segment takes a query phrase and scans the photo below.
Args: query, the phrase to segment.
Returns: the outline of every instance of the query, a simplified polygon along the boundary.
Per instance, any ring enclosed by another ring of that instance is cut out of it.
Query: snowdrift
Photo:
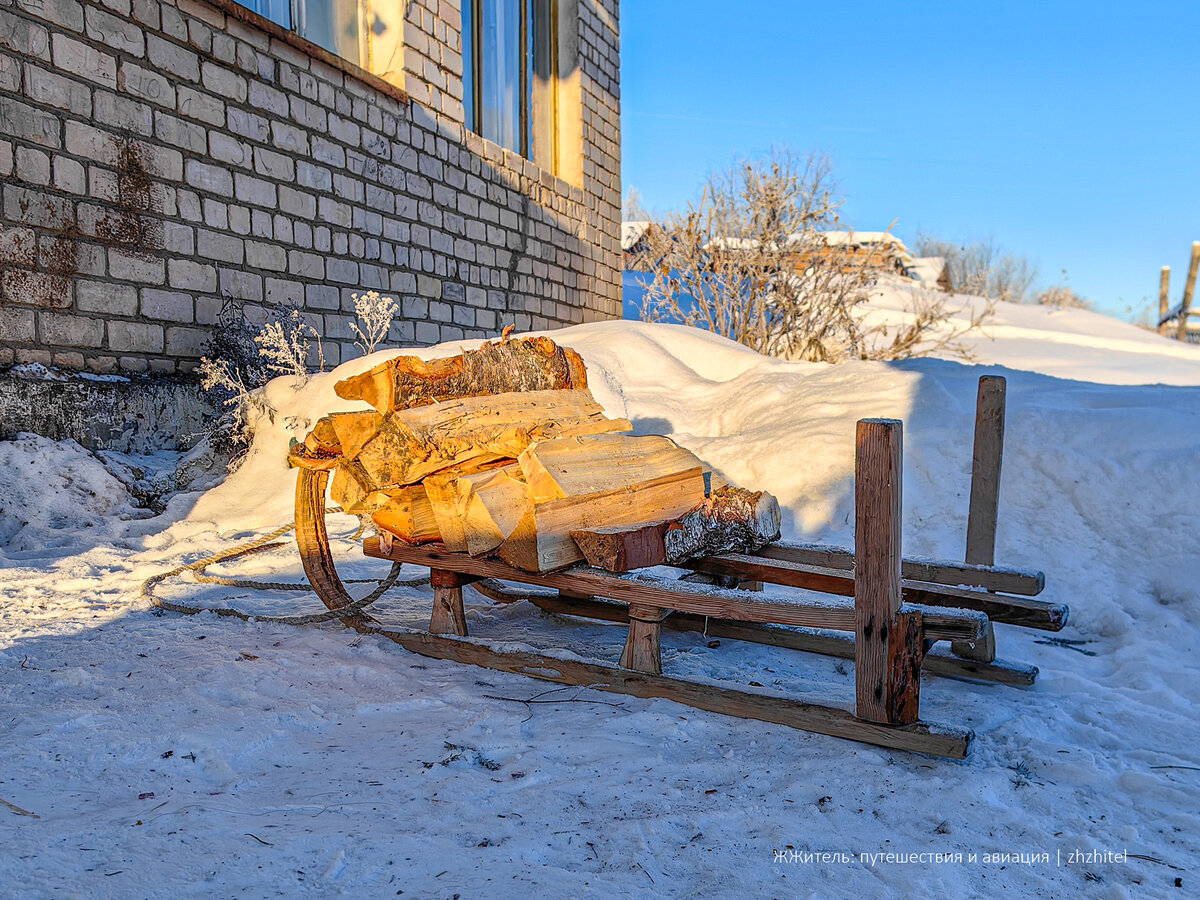
[[[558,693],[519,677],[432,662],[344,631],[151,616],[135,591],[141,578],[291,519],[295,476],[286,466],[287,445],[323,413],[356,407],[333,396],[333,383],[381,362],[388,354],[352,361],[301,386],[282,378],[267,388],[276,415],[260,424],[246,463],[216,489],[177,500],[163,517],[121,523],[121,509],[81,502],[76,532],[97,516],[95,545],[61,558],[9,552],[0,608],[0,715],[14,724],[0,739],[1,797],[43,818],[0,817],[7,848],[0,879],[62,895],[152,895],[169,881],[198,895],[274,886],[315,895],[454,894],[784,894],[835,881],[846,895],[903,895],[919,888],[947,897],[989,895],[999,883],[1027,896],[1168,894],[1200,850],[1200,797],[1193,771],[1200,739],[1200,577],[1193,547],[1200,528],[1200,349],[1177,345],[1090,312],[1003,308],[973,367],[943,360],[827,365],[773,361],[695,329],[611,321],[552,333],[584,356],[593,393],[609,415],[631,418],[640,433],[666,433],[734,481],[770,489],[783,504],[785,538],[851,543],[854,422],[881,415],[905,420],[905,553],[963,557],[976,378],[983,373],[1007,375],[1009,408],[996,561],[1047,572],[1046,599],[1070,603],[1069,645],[998,625],[1001,655],[1038,664],[1043,676],[1032,691],[931,679],[921,697],[928,718],[970,723],[980,739],[965,764],[935,761],[654,702]],[[841,662],[678,634],[664,640],[664,666],[686,676],[760,682],[852,702],[853,684]],[[615,659],[624,635],[607,626],[548,621],[524,608],[477,604],[467,610],[473,635]],[[230,587],[178,584],[174,598],[274,612],[296,609],[296,596],[263,597]],[[406,588],[383,611],[401,623],[427,617],[428,594]],[[1122,863],[1058,864],[1056,851],[1096,847],[1140,855]],[[963,853],[951,864],[869,864],[857,853]],[[247,567],[256,576],[299,578],[295,557],[282,550]],[[779,860],[784,849],[852,853],[854,862]],[[1048,854],[1049,861],[967,862],[970,853]],[[348,576],[379,574],[343,539]],[[75,481],[84,498],[110,489],[94,471]],[[40,502],[0,487],[1,504]],[[474,344],[411,351],[428,358]],[[4,535],[31,535],[0,516]]]

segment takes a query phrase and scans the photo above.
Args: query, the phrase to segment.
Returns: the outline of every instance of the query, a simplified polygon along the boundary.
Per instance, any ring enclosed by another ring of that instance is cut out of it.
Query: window
[[[246,7],[281,26],[293,31],[315,44],[361,67],[370,69],[370,49],[368,45],[373,35],[381,32],[379,16],[371,35],[366,27],[369,0],[238,0]],[[394,0],[397,7],[402,6],[404,0]]]
[[[462,0],[462,41],[465,125],[487,139],[521,154],[547,169],[554,169],[554,63],[556,52],[556,0]]]

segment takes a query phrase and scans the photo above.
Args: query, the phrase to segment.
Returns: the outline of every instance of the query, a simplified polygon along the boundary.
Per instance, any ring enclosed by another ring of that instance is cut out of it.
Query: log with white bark
[[[676,520],[665,520],[622,527],[613,523],[597,528],[573,530],[571,534],[589,564],[620,573],[647,566],[680,563],[696,557],[729,552],[751,552],[779,538],[780,512],[777,500],[768,493],[727,486],[715,491],[698,506]]]

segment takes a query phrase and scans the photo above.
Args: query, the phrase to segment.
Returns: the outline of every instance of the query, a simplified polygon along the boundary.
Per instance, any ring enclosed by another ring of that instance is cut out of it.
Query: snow
[[[977,731],[974,755],[959,764],[656,702],[572,688],[421,657],[334,625],[305,628],[202,616],[154,615],[138,589],[144,578],[247,540],[291,519],[294,475],[283,462],[289,442],[327,410],[355,408],[333,395],[333,383],[386,357],[354,360],[301,386],[281,378],[267,388],[276,412],[238,472],[207,492],[177,493],[160,515],[139,507],[120,462],[31,436],[0,444],[0,566],[0,799],[37,817],[0,805],[0,885],[28,897],[353,896],[904,896],[1171,897],[1195,894],[1200,840],[1199,593],[1195,542],[1200,530],[1200,352],[1086,311],[1003,307],[972,366],[942,359],[832,366],[771,360],[694,329],[613,321],[554,333],[585,356],[594,393],[610,415],[630,417],[640,433],[668,433],[734,481],[778,494],[785,538],[847,545],[852,539],[853,432],[857,418],[892,416],[905,420],[905,553],[921,557],[962,558],[976,380],[987,372],[1007,375],[1009,403],[997,562],[1046,571],[1044,599],[1071,604],[1071,625],[1057,636],[998,625],[1000,655],[1041,667],[1033,689],[925,678],[923,718]],[[854,666],[839,660],[671,631],[664,638],[664,670],[684,677],[745,685],[851,708]],[[624,639],[620,627],[545,616],[525,602],[498,607],[467,591],[472,638],[559,656],[615,661]],[[312,595],[175,579],[157,589],[171,601],[274,615],[318,610]],[[294,583],[304,578],[291,546],[211,567],[211,574]],[[393,589],[373,609],[394,627],[421,628],[429,615],[428,586]],[[387,569],[350,542],[354,521],[330,517],[344,578],[378,578]],[[1129,852],[1126,861],[1068,863],[1071,849]],[[899,860],[858,854],[951,854],[951,861]],[[423,357],[455,352],[466,343],[419,351]]]

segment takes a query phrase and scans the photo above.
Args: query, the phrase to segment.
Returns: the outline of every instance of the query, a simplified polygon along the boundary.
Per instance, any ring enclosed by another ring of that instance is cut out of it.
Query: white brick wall
[[[524,331],[620,315],[618,0],[579,0],[580,65],[583,97],[584,179],[573,186],[463,129],[459,0],[412,0],[406,4],[404,69],[408,96],[323,54],[302,52],[288,36],[223,0],[0,0],[0,326],[0,365],[34,360],[103,371],[191,369],[225,296],[241,298],[256,322],[281,303],[301,303],[325,335],[330,360],[355,354],[346,326],[356,289],[374,287],[396,294],[402,306],[391,340],[424,343],[494,334],[509,322]]]

